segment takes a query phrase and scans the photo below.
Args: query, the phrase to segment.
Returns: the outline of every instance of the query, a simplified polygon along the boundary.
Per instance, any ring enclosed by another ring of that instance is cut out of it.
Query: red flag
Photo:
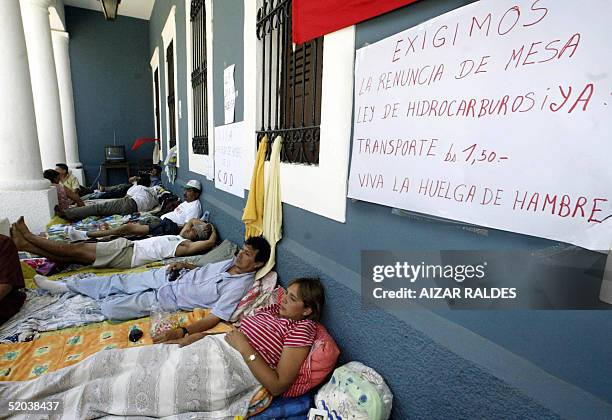
[[[298,0],[293,0],[292,7],[292,34],[294,43],[299,44],[306,42],[318,37],[382,14],[414,2],[418,0]]]
[[[154,142],[159,141],[159,139],[153,138],[137,138],[134,142],[131,148],[131,150],[136,150],[142,145],[146,143]]]

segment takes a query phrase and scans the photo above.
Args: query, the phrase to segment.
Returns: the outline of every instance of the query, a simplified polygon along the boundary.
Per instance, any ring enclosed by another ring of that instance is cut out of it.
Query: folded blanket
[[[37,332],[49,331],[101,321],[105,319],[101,312],[99,302],[85,296],[68,293],[57,295],[52,295],[42,290],[26,290],[27,297],[25,304],[19,312],[0,327],[0,343],[23,341],[28,341],[36,337]]]

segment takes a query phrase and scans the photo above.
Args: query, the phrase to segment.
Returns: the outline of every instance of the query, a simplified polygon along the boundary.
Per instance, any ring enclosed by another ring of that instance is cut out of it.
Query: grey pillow
[[[238,249],[238,246],[232,242],[226,239],[222,243],[205,254],[185,257],[181,257],[164,260],[164,263],[177,262],[186,262],[201,266],[211,263],[227,260],[234,257],[235,253]]]

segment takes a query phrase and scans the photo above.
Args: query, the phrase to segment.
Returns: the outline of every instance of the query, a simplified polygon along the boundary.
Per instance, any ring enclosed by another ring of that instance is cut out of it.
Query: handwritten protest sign
[[[512,2],[488,1],[474,3],[358,50],[356,55],[354,125],[349,197],[480,225],[568,242],[594,250],[607,250],[612,242],[612,79],[611,27],[612,1],[596,0],[585,3],[545,0],[517,0]]]
[[[243,121],[242,122],[215,127],[215,151],[214,155],[215,181],[215,187],[238,196],[244,199],[244,177],[243,148],[245,140],[245,126]]]

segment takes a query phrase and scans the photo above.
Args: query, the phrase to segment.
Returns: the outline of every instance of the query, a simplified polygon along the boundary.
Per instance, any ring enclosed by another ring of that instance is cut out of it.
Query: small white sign
[[[244,199],[244,176],[243,147],[245,139],[245,126],[244,121],[237,123],[215,127],[215,149],[214,153],[215,187],[235,195]]]
[[[225,117],[224,121],[226,125],[234,122],[235,114],[236,88],[235,90],[234,76],[235,64],[232,64],[224,70],[224,113]]]

